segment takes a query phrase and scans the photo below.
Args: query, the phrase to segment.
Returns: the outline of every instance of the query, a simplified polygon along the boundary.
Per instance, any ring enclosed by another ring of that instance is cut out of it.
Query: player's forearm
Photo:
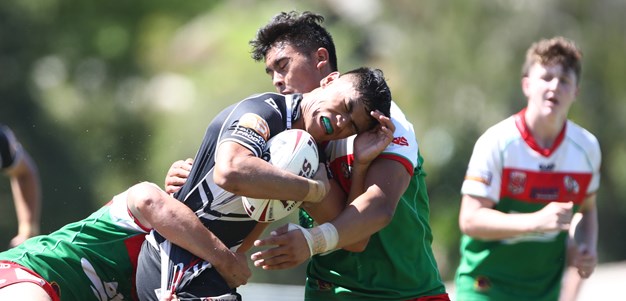
[[[470,214],[461,214],[460,221],[461,231],[465,234],[475,238],[486,240],[495,240],[511,238],[520,235],[534,232],[533,222],[531,214],[521,214],[505,213],[489,208],[480,208],[475,210]]]
[[[214,178],[216,184],[228,191],[237,195],[241,195],[254,198],[267,198],[299,201],[305,198],[309,190],[309,183],[308,179],[274,167],[260,158],[254,157],[248,157],[246,158],[237,158],[231,163],[219,162],[216,165],[216,172]]]
[[[384,194],[376,187],[370,187],[367,191],[355,199],[352,203],[348,205],[338,217],[332,221],[338,232],[339,236],[337,247],[341,248],[352,245],[366,239],[387,225],[393,217],[395,206],[393,209],[388,206],[384,206],[385,198]]]
[[[582,212],[582,217],[579,223],[577,224],[574,235],[574,239],[577,241],[577,246],[583,244],[587,247],[590,252],[596,253],[598,232],[599,225],[598,224],[597,211],[595,207],[588,209],[584,212]]]
[[[127,199],[128,207],[142,225],[154,229],[171,242],[187,250],[197,256],[215,265],[219,265],[233,258],[232,252],[210,231],[205,227],[191,209],[181,202],[170,196],[155,185],[148,183],[139,183],[128,190]]]
[[[38,170],[28,155],[26,153],[12,174],[11,183],[11,187],[14,200],[18,224],[18,230],[20,235],[33,236],[39,234],[41,202],[41,186],[40,186]]]
[[[411,178],[403,165],[394,160],[384,159],[375,159],[367,169],[366,175],[363,181],[364,192],[353,200],[339,217],[333,221],[339,232],[339,247],[351,247],[364,248],[370,236],[386,226],[393,218],[398,202],[409,185]],[[356,243],[357,245],[351,246]]]

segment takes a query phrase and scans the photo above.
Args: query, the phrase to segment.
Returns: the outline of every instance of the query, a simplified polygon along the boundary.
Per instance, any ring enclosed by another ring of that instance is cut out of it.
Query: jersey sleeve
[[[382,158],[394,160],[402,164],[410,175],[413,176],[414,171],[418,164],[418,144],[413,126],[406,118],[400,109],[392,101],[391,112],[391,119],[395,127],[394,136],[393,140],[381,154],[379,157]]]
[[[19,157],[21,146],[10,129],[6,126],[0,124],[0,170],[3,170],[9,168],[19,161]]]
[[[232,111],[223,124],[222,132],[219,143],[227,141],[233,141],[247,148],[257,157],[262,157],[266,149],[267,142],[274,134],[284,130],[284,125],[281,111],[276,106],[271,104],[275,101],[270,97],[257,96],[257,97],[247,99],[239,103]]]
[[[497,134],[492,131],[488,131],[479,138],[476,143],[471,157],[468,166],[461,190],[461,194],[491,199],[497,203],[499,199],[502,179],[502,159],[500,155]]]
[[[587,193],[590,194],[595,193],[599,189],[600,181],[601,152],[598,140],[591,133],[587,132],[586,134],[591,142],[591,146],[588,154],[589,158],[592,168],[592,178],[588,188]]]

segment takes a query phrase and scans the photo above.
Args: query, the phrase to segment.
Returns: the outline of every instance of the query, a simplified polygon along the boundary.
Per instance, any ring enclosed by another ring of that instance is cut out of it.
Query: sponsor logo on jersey
[[[555,164],[554,163],[551,163],[547,164],[540,164],[539,166],[539,170],[542,171],[549,171],[554,170],[555,166]]]
[[[520,194],[524,192],[525,184],[526,186],[527,175],[525,172],[519,171],[511,171],[510,174],[509,182],[507,186],[508,190],[511,194]]]
[[[404,137],[403,136],[401,137],[394,137],[392,141],[393,144],[396,144],[402,146],[409,146],[408,140]]]
[[[464,180],[476,181],[484,184],[490,187],[492,179],[492,174],[490,171],[478,170],[474,170],[468,169],[465,176]]]
[[[530,192],[530,197],[533,199],[547,201],[554,201],[558,199],[559,195],[559,189],[556,187],[535,187],[537,188],[532,188]]]
[[[260,145],[261,149],[265,149],[266,147],[267,139],[262,136],[257,132],[250,128],[237,126],[233,132],[233,136],[237,136],[241,137],[246,140],[250,141],[253,144]]]
[[[260,116],[256,114],[252,113],[247,113],[242,115],[238,123],[238,127],[243,127],[248,128],[252,130],[261,136],[264,140],[268,140],[270,134],[269,127],[266,121]]]

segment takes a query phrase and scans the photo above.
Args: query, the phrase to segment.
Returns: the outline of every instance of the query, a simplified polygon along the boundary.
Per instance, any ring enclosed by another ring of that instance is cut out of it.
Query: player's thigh
[[[46,292],[42,287],[36,284],[28,282],[22,282],[6,286],[0,289],[0,300],[20,300],[43,301],[52,301],[52,299]]]

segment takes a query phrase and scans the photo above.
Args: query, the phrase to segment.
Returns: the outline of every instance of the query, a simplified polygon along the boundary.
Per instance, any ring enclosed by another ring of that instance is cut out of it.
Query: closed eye
[[[360,133],[359,129],[357,125],[354,120],[353,115],[353,106],[352,102],[348,100],[348,101],[344,102],[346,103],[346,112],[347,110],[349,117],[350,115],[350,122],[353,130],[356,134]]]

